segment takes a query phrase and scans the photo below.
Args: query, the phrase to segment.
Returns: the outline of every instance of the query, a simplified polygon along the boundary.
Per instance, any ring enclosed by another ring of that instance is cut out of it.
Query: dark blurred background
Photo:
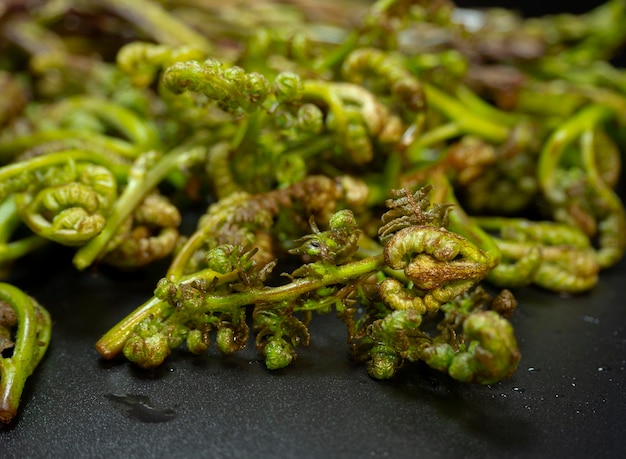
[[[474,8],[487,7],[501,7],[515,10],[528,17],[550,14],[569,13],[579,14],[584,13],[606,2],[608,0],[570,0],[565,3],[564,2],[547,0],[532,0],[528,1],[518,0],[455,0],[454,3],[460,7],[470,7]],[[617,66],[622,67],[626,67],[626,49],[622,49],[622,52],[614,57],[611,61]]]
[[[497,6],[517,10],[528,16],[535,16],[545,14],[552,14],[565,12],[578,13],[585,12],[605,2],[601,1],[583,0],[571,0],[565,2],[546,0],[518,1],[508,0],[478,0],[468,1],[459,0],[455,2],[458,6],[467,7],[481,7],[479,6],[492,7]]]

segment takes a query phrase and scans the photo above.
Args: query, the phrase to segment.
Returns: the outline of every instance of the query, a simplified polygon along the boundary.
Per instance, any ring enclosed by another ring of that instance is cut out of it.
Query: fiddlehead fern
[[[239,66],[228,66],[216,59],[209,59],[201,63],[196,61],[180,62],[173,64],[166,69],[163,76],[163,82],[166,88],[175,93],[181,93],[185,91],[192,91],[201,93],[211,100],[215,101],[221,109],[229,113],[247,112],[255,110],[260,106],[271,91],[271,86],[264,75],[254,72],[246,72]]]
[[[517,287],[534,283],[544,288],[560,292],[575,293],[591,289],[597,282],[600,266],[588,237],[577,227],[555,222],[537,222],[521,219],[509,219],[494,217],[474,218],[478,225],[490,231],[499,231],[500,235],[495,240],[502,254],[502,262],[489,273],[488,280],[501,287]]]
[[[177,62],[181,62],[193,60],[197,61],[207,58],[202,50],[188,46],[175,47],[135,41],[123,46],[117,53],[116,60],[118,68],[130,75],[133,85],[140,87],[146,87],[152,83],[156,78],[159,71]]]
[[[181,222],[181,216],[179,211],[170,201],[160,194],[153,193],[145,197],[133,213],[120,228],[109,244],[113,247],[102,259],[103,263],[122,268],[135,268],[143,266],[164,258],[172,253],[179,236],[178,227]]]
[[[599,268],[613,265],[623,254],[624,212],[612,188],[617,182],[626,101],[622,73],[599,59],[625,36],[617,27],[625,6],[618,0],[586,18],[527,23],[511,13],[501,34],[488,20],[478,34],[455,18],[450,1],[381,0],[375,3],[361,24],[347,31],[345,18],[334,18],[329,28],[299,13],[282,15],[282,6],[244,11],[226,5],[219,15],[207,2],[191,2],[170,11],[150,0],[81,2],[80,14],[70,13],[80,27],[65,41],[70,21],[58,21],[71,7],[67,2],[36,6],[32,18],[10,8],[2,19],[11,78],[5,86],[11,100],[1,107],[0,223],[0,260],[9,261],[48,240],[77,246],[74,264],[80,270],[100,261],[129,269],[174,252],[173,262],[152,297],[97,344],[107,358],[122,352],[144,367],[158,366],[177,345],[199,354],[214,340],[223,353],[237,352],[253,331],[269,368],[280,368],[295,358],[297,346],[309,341],[307,326],[313,312],[337,311],[348,323],[352,344],[362,345],[372,376],[388,377],[405,361],[421,360],[464,381],[488,382],[507,375],[516,356],[509,326],[492,313],[455,304],[483,278],[507,287],[535,284],[563,292],[582,291],[595,284]],[[498,224],[466,215],[455,196],[472,212],[547,215],[561,223],[553,227],[510,221]],[[178,239],[179,211],[173,203],[212,202],[193,235]],[[282,256],[298,265],[281,279],[269,277]],[[395,194],[380,222],[381,206],[393,188],[414,189],[430,183],[417,194],[403,190]],[[37,234],[11,241],[23,220]],[[564,223],[582,228],[587,244],[579,243]],[[444,315],[437,337],[427,321]],[[80,33],[88,29],[107,39],[100,43]]]
[[[404,362],[422,360],[435,370],[446,372],[453,378],[461,381],[488,384],[499,380],[515,371],[520,357],[512,326],[500,313],[510,314],[517,304],[509,291],[504,291],[492,299],[481,287],[459,296],[452,301],[441,305],[441,314],[424,316],[413,308],[392,311],[383,318],[374,320],[367,328],[367,336],[361,345],[369,347],[367,365],[369,374],[378,379],[386,379],[394,375]],[[436,322],[437,334],[428,333],[424,324]]]
[[[626,231],[626,213],[617,195],[604,180],[598,166],[598,156],[596,141],[600,123],[611,117],[611,111],[602,105],[590,105],[577,113],[552,134],[544,146],[539,159],[538,176],[542,192],[550,205],[555,219],[579,227],[591,238],[597,239],[596,255],[600,266],[604,268],[611,266],[622,256],[626,247],[622,234]],[[579,143],[578,148],[566,156],[567,147],[578,138]],[[568,167],[565,159],[572,161],[573,166]]]
[[[348,81],[370,88],[375,94],[379,94],[383,97],[391,97],[395,104],[412,114],[413,119],[408,122],[412,127],[406,129],[410,132],[410,136],[405,136],[403,142],[407,144],[420,134],[424,127],[427,104],[423,88],[420,81],[402,63],[383,51],[373,48],[359,48],[351,53],[343,62],[342,69],[343,77]]]
[[[351,211],[347,210],[342,210],[332,215],[328,223],[329,230],[320,232],[313,219],[310,222],[313,233],[295,241],[297,243],[303,243],[298,247],[288,251],[293,254],[306,255],[327,263],[338,264],[344,261],[353,255],[357,248],[358,241],[361,232]]]
[[[112,173],[103,166],[70,163],[60,171],[54,168],[48,171],[37,185],[30,185],[28,191],[15,194],[14,198],[19,215],[35,234],[66,245],[80,246],[90,240],[100,233],[105,225],[106,218],[117,196],[117,183]]]
[[[170,172],[179,168],[201,162],[206,158],[206,149],[198,147],[182,150],[173,150],[162,156],[155,151],[148,152],[138,158],[133,164],[128,173],[126,185],[112,207],[104,227],[101,232],[78,250],[73,259],[75,266],[79,269],[84,269],[113,249],[111,242],[122,226],[144,200]],[[163,204],[163,200],[157,200],[158,206],[152,206],[151,212],[155,209],[165,210],[163,221],[168,228],[173,228],[170,223],[177,221],[176,214],[170,206]],[[156,243],[152,248],[157,248],[162,255],[165,246],[173,248],[171,241],[173,236],[170,229],[163,234],[164,240],[157,238]],[[158,218],[153,212],[149,219],[153,222],[157,222]],[[171,242],[164,244],[165,240]]]
[[[429,186],[412,195],[408,190],[401,190],[402,196],[387,205],[392,209],[383,216],[384,224],[378,232],[385,243],[384,253],[386,265],[393,269],[402,269],[406,276],[421,294],[403,289],[397,280],[387,279],[382,283],[380,292],[383,298],[395,307],[417,307],[422,314],[429,310],[436,310],[440,304],[450,301],[483,278],[491,268],[489,257],[478,247],[464,237],[445,229],[442,224],[447,224],[449,205],[445,204],[426,209],[430,202],[425,197],[430,190]]]
[[[21,397],[27,378],[32,374],[44,355],[49,345],[51,334],[51,319],[47,310],[40,305],[35,300],[13,285],[0,282],[0,351],[11,350],[10,358],[0,354],[0,422],[9,423],[17,413]]]
[[[256,348],[264,355],[266,367],[271,370],[282,368],[290,364],[296,356],[295,349],[298,345],[308,346],[310,337],[307,325],[294,316],[292,311],[287,307],[276,310],[260,306],[254,309],[253,320],[256,336]]]

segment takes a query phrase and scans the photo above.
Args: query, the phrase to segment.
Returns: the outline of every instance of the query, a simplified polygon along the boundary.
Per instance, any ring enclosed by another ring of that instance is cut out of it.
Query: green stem
[[[112,172],[118,180],[124,181],[128,175],[129,165],[121,161],[117,161],[106,155],[90,151],[70,149],[62,151],[34,157],[27,160],[9,164],[0,168],[0,183],[4,182],[25,172],[31,172],[52,166],[65,164],[69,161],[84,161],[93,163],[104,166]]]
[[[110,359],[119,354],[122,350],[126,341],[137,325],[150,316],[159,317],[164,317],[172,306],[154,296],[133,311],[109,330],[97,341],[96,346],[97,351],[106,359]],[[215,283],[216,286],[235,281],[238,276],[238,272],[234,271],[224,274],[220,274],[210,269],[206,269],[187,276],[183,276],[178,279],[182,283],[186,283],[203,279]]]
[[[565,151],[566,146],[581,135],[585,131],[591,129],[600,122],[610,116],[611,112],[607,107],[596,105],[591,105],[584,108],[567,120],[557,129],[552,134],[546,142],[540,154],[537,169],[537,175],[540,186],[544,194],[551,200],[555,202],[560,202],[564,201],[565,197],[556,186],[556,171],[560,161]]]
[[[324,137],[317,137],[313,139],[307,139],[306,143],[297,144],[289,148],[289,153],[300,157],[306,160],[311,159],[323,152],[330,150],[336,142],[330,137],[322,136]]]
[[[0,162],[6,163],[12,160],[18,154],[23,152],[28,149],[48,142],[77,140],[87,142],[91,148],[97,151],[102,150],[109,151],[122,157],[133,158],[137,155],[136,147],[132,144],[125,140],[93,132],[89,132],[61,129],[48,131],[38,131],[25,136],[12,139],[0,144]],[[68,148],[73,146],[68,143]]]
[[[337,68],[353,50],[357,47],[359,38],[359,32],[353,31],[342,41],[340,45],[322,59],[315,63],[313,67],[316,72],[321,73],[327,70]]]
[[[155,128],[130,110],[120,105],[97,97],[80,96],[64,99],[61,106],[64,110],[75,111],[86,110],[91,112],[116,129],[133,142],[135,145],[137,154],[145,151],[159,147],[160,143],[159,135]]]
[[[409,152],[409,160],[414,163],[418,161],[422,149],[429,147],[459,136],[463,133],[463,126],[457,122],[450,122],[436,127],[424,133],[420,136],[410,145]]]
[[[16,260],[26,255],[34,252],[48,244],[50,241],[42,237],[35,235],[31,235],[15,241],[1,245],[0,246],[0,263],[6,262],[12,260]]]
[[[106,359],[111,359],[117,355],[122,351],[124,344],[137,325],[146,318],[150,316],[163,316],[167,310],[171,308],[169,304],[153,296],[148,300],[124,318],[97,341],[95,346],[100,355]]]
[[[509,135],[509,129],[501,124],[481,116],[477,116],[475,112],[455,99],[449,96],[434,86],[423,82],[424,90],[429,107],[442,113],[459,124],[463,132],[476,135],[495,143],[503,142]]]
[[[13,197],[9,197],[0,204],[0,243],[5,243],[8,241],[15,230],[21,222]]]
[[[17,241],[9,242],[15,231],[20,225],[22,221],[17,211],[16,205],[12,195],[10,196],[0,204],[0,263],[17,259],[40,248],[48,243],[48,240],[37,235],[33,235],[27,236]]]
[[[348,280],[359,277],[375,271],[386,265],[382,254],[342,265],[329,267],[327,273],[318,278],[309,278],[297,279],[285,285],[270,288],[254,289],[244,292],[225,295],[209,295],[205,296],[204,308],[207,312],[225,310],[241,307],[247,305],[261,303],[277,303],[296,298],[304,294],[329,285],[344,283]]]
[[[382,254],[340,266],[329,268],[329,272],[320,278],[311,278],[297,279],[285,285],[271,288],[255,289],[245,292],[222,295],[206,295],[204,305],[204,311],[231,311],[246,305],[264,302],[280,302],[292,299],[325,286],[344,282],[348,279],[359,277],[376,270],[384,265],[384,256]],[[121,352],[126,341],[135,328],[141,321],[150,316],[163,317],[171,306],[153,296],[107,332],[96,344],[96,348],[103,357],[109,359],[114,357]],[[238,275],[238,271],[232,271],[223,275],[208,269],[182,278],[182,282],[189,282],[200,279],[205,279],[218,285],[234,281]]]
[[[581,147],[584,167],[594,191],[606,209],[600,217],[601,222],[598,226],[599,232],[599,247],[596,253],[597,261],[602,268],[607,268],[615,264],[622,258],[626,245],[624,238],[626,231],[626,213],[619,197],[601,178],[597,167],[595,145],[595,129],[587,129],[581,137]]]
[[[517,114],[499,109],[490,104],[464,85],[459,85],[456,91],[456,96],[458,100],[466,106],[474,113],[493,123],[505,125],[509,127],[513,127],[521,121],[522,117]]]
[[[174,281],[182,277],[185,268],[188,262],[199,247],[203,245],[208,234],[204,231],[200,229],[193,232],[191,236],[186,241],[183,247],[179,250],[169,266],[166,276],[169,280]],[[210,225],[207,229],[213,229]]]

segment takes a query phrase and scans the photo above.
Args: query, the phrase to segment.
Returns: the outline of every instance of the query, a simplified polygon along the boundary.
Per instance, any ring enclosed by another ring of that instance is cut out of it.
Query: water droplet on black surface
[[[514,387],[513,386],[512,391],[519,393],[520,393],[520,394],[525,392],[525,389],[523,388],[518,387]]]
[[[601,366],[597,368],[597,371],[602,372],[604,372],[611,371],[611,367],[607,366]]]
[[[528,371],[531,372],[539,372],[540,370],[539,368],[533,367],[528,367]]]
[[[154,406],[148,397],[143,395],[125,394],[107,394],[104,396],[124,409],[129,417],[148,423],[158,423],[171,421],[178,415],[174,410],[166,408],[162,408]]]
[[[585,315],[582,317],[585,322],[588,322],[594,324],[599,324],[600,322],[601,321],[597,318],[591,316]]]

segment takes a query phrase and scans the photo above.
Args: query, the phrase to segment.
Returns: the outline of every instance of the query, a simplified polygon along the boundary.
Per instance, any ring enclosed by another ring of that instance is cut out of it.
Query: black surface
[[[603,273],[599,285],[591,293],[565,299],[536,289],[525,289],[515,292],[521,305],[512,319],[522,354],[519,370],[512,378],[491,386],[473,386],[457,383],[418,364],[405,366],[394,380],[382,382],[371,379],[363,367],[350,361],[343,324],[332,316],[316,317],[312,324],[312,342],[289,368],[276,372],[267,371],[252,346],[228,359],[212,353],[199,357],[177,352],[156,372],[141,371],[121,359],[109,363],[100,359],[93,346],[101,334],[149,296],[163,269],[156,267],[146,273],[130,275],[73,271],[70,251],[57,248],[20,264],[11,280],[47,305],[55,321],[49,352],[27,384],[18,418],[10,426],[0,427],[0,457],[172,457],[300,457],[304,458],[357,457],[626,457],[626,395],[626,315],[623,296],[626,274],[626,261]]]

